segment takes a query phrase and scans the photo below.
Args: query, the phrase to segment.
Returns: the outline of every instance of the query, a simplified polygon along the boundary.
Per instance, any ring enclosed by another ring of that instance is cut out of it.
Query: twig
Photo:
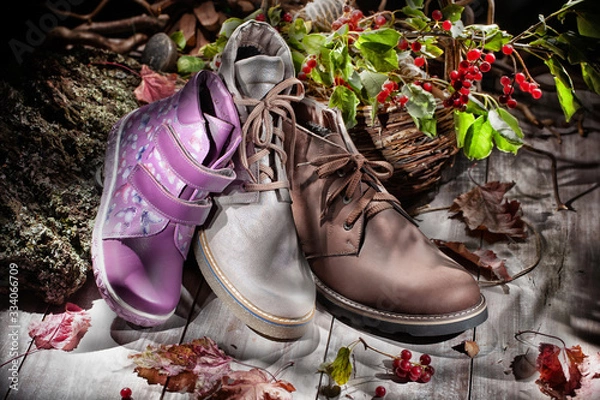
[[[120,34],[130,32],[147,32],[152,33],[160,31],[164,29],[168,20],[168,16],[153,17],[146,14],[113,21],[91,22],[87,22],[78,26],[73,29],[75,31],[88,31],[103,35]]]
[[[373,347],[366,342],[363,338],[359,337],[358,340],[359,341],[364,345],[365,349],[368,349],[376,352],[380,354],[388,357],[393,359],[397,357]]]
[[[125,39],[110,39],[93,32],[71,30],[65,27],[60,26],[53,29],[49,34],[49,39],[55,40],[59,42],[65,42],[69,44],[78,44],[87,45],[107,49],[116,53],[123,54],[128,52],[145,42],[148,38],[146,34],[137,33]]]
[[[557,204],[557,210],[567,210],[574,211],[574,209],[563,203],[560,197],[558,186],[557,167],[557,161],[555,157],[552,153],[539,149],[527,144],[523,144],[523,148],[529,151],[539,154],[547,156],[551,161],[551,170],[553,186],[554,197]]]

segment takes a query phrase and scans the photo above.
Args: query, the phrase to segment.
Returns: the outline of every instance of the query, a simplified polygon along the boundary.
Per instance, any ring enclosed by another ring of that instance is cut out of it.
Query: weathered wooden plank
[[[570,346],[580,343],[586,354],[596,355],[599,349],[597,340],[590,340],[590,336],[598,338],[598,296],[598,286],[600,254],[596,245],[600,232],[600,220],[598,214],[600,195],[599,190],[586,191],[600,182],[600,168],[573,169],[560,162],[559,184],[563,201],[585,193],[572,204],[578,211],[556,211],[557,205],[553,196],[549,159],[522,150],[518,156],[493,155],[490,165],[488,180],[515,181],[517,185],[507,196],[521,202],[525,217],[543,237],[542,259],[536,270],[514,282],[507,284],[507,293],[498,288],[488,290],[488,300],[494,304],[491,323],[478,330],[478,341],[489,348],[489,353],[475,359],[472,398],[519,399],[547,399],[535,385],[536,373],[528,379],[518,380],[510,372],[510,365],[515,357],[529,350],[534,360],[538,352],[534,344],[551,339],[538,336],[532,340],[533,347],[515,340],[514,335],[521,330],[535,330],[559,336]],[[575,135],[564,135],[561,144],[557,138],[541,136],[550,133],[526,126],[532,144],[556,155],[561,159],[569,159],[581,162],[598,162],[600,139],[597,128],[586,139]],[[512,272],[535,259],[535,246],[531,238],[524,243],[505,244],[499,243],[492,246],[501,257],[506,259]],[[557,117],[561,113],[556,104],[546,103],[533,111],[542,117]],[[600,385],[593,380],[581,393],[582,398],[600,398]]]

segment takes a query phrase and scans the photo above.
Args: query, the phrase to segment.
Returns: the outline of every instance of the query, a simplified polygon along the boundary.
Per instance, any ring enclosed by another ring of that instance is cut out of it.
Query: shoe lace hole
[[[354,225],[355,224],[349,224],[346,222],[344,222],[343,226],[344,230],[348,231],[352,229]]]
[[[344,173],[346,172],[340,169],[337,170],[337,175],[340,177],[344,177],[346,173]]]
[[[342,203],[346,205],[350,203],[351,203],[352,199],[352,197],[349,197],[344,195],[342,201],[344,202]]]

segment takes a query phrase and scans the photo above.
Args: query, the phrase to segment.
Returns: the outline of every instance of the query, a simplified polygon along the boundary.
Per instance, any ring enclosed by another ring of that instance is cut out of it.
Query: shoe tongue
[[[239,91],[243,96],[261,100],[274,86],[282,81],[284,77],[285,68],[281,57],[262,55],[257,55],[235,62],[235,75]]]

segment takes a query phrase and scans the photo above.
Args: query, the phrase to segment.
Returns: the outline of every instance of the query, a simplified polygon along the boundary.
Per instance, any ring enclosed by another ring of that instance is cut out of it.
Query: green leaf
[[[198,57],[187,55],[183,55],[177,59],[177,65],[178,73],[182,75],[188,75],[199,71],[205,68],[206,64],[203,60]]]
[[[460,149],[464,147],[465,139],[469,128],[475,120],[475,116],[468,112],[454,111],[454,119],[456,131],[456,135],[457,145]]]
[[[406,16],[420,18],[424,20],[428,20],[428,18],[424,13],[424,12],[419,9],[407,6],[406,6],[401,9],[401,10]]]
[[[380,91],[384,82],[388,79],[386,75],[382,73],[369,71],[370,70],[362,70],[359,74],[361,80],[364,87],[369,98],[375,98]]]
[[[366,32],[360,35],[354,45],[361,51],[364,58],[372,65],[375,70],[382,72],[392,71],[398,68],[398,59],[395,49],[400,37],[400,33],[392,29],[385,28],[380,30]]]
[[[520,145],[523,143],[522,139],[524,136],[517,119],[503,108],[496,108],[488,112],[488,120],[491,126],[500,136],[513,145]]]
[[[321,51],[324,46],[327,39],[326,37],[320,34],[315,33],[304,36],[302,40],[302,44],[304,45],[305,50],[307,54],[317,54]]]
[[[350,359],[351,349],[348,347],[341,347],[338,351],[337,355],[333,362],[325,363],[319,367],[319,371],[325,373],[331,377],[338,385],[343,385],[347,383],[351,375],[352,371],[352,364]]]
[[[545,63],[549,68],[551,73],[554,77],[556,87],[559,101],[567,123],[569,121],[581,106],[581,105],[575,93],[571,79],[567,72],[559,61],[554,57],[553,57],[545,61]]]
[[[581,65],[582,74],[584,81],[588,87],[596,93],[600,95],[600,72],[592,65],[586,62],[582,62]]]
[[[236,28],[244,22],[242,19],[238,18],[230,18],[226,20],[225,20],[221,26],[221,28],[219,32],[219,35],[223,35],[227,38],[229,38]]]
[[[428,27],[428,25],[427,21],[421,18],[416,18],[406,17],[403,22],[407,25],[413,30],[417,31],[421,31]]]
[[[487,37],[485,42],[484,49],[492,51],[500,51],[504,45],[508,43],[512,37],[511,35],[504,31],[496,31],[491,37]]]
[[[401,93],[406,95],[410,100],[406,105],[407,111],[416,122],[416,119],[430,119],[434,117],[437,105],[435,99],[432,94],[426,91],[422,87],[412,84],[407,84],[402,87]]]
[[[435,137],[437,134],[437,118],[433,117],[434,118],[424,117],[422,118],[417,118],[415,121],[418,129],[426,135],[431,138]]]
[[[347,129],[349,129],[355,126],[357,122],[356,117],[357,108],[360,102],[355,93],[351,90],[344,86],[336,86],[330,98],[329,103],[329,108],[337,108],[340,110]]]
[[[489,122],[485,116],[479,116],[469,127],[466,134],[463,149],[464,154],[471,160],[475,159],[478,160],[484,159],[490,155],[493,148],[493,144],[492,140],[493,130]]]
[[[173,32],[170,36],[171,40],[174,42],[178,50],[181,51],[186,47],[186,41],[182,30]]]
[[[415,9],[422,9],[424,4],[424,0],[407,0],[406,3],[408,7]]]
[[[598,25],[598,19],[600,15],[593,15],[578,13],[576,20],[577,20],[577,24],[578,32],[583,36],[591,37],[596,39],[600,39],[600,28]]]
[[[445,19],[447,19],[454,23],[460,20],[463,12],[464,11],[464,7],[459,5],[454,4],[450,4],[441,10]]]
[[[495,130],[493,130],[493,140],[499,150],[507,153],[511,153],[516,155],[518,151],[523,145],[514,144],[510,142],[503,137]]]
[[[286,41],[290,48],[300,51],[306,51],[304,44],[302,42],[304,38],[308,33],[308,28],[304,20],[298,18],[293,21],[289,26],[287,33]]]

